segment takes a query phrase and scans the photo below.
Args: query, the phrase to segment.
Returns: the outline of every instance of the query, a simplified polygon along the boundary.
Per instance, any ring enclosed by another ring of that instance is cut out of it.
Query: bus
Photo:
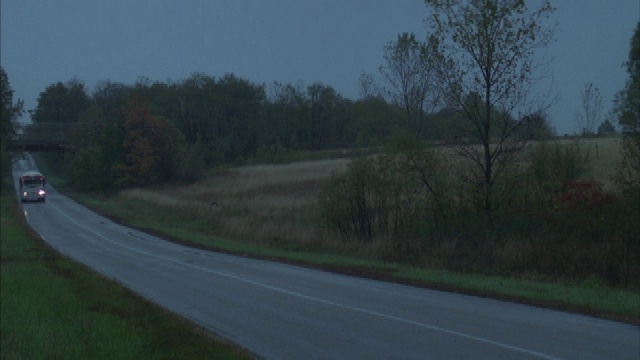
[[[46,180],[44,176],[40,173],[35,171],[28,171],[23,174],[19,179],[20,196],[22,202],[33,201],[44,202],[46,193],[45,188]]]

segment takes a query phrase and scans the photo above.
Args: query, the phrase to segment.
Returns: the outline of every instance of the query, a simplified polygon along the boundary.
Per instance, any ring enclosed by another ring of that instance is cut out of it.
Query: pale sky
[[[332,87],[341,95],[354,100],[358,98],[358,77],[364,72],[377,74],[383,59],[383,47],[403,32],[411,32],[424,39],[427,33],[424,21],[429,15],[423,0],[54,0],[1,0],[0,5],[0,63],[7,73],[16,98],[24,100],[26,110],[36,108],[38,95],[56,81],[66,82],[77,76],[91,92],[99,81],[108,80],[132,84],[142,76],[154,81],[181,81],[198,72],[217,77],[230,73],[258,84],[269,85],[274,82],[309,85],[317,81]],[[560,135],[575,132],[578,128],[574,116],[580,105],[580,92],[587,82],[592,82],[601,91],[604,106],[603,117],[610,109],[614,94],[622,88],[627,77],[623,65],[627,58],[632,34],[640,18],[640,0],[556,0],[558,27],[556,42],[549,50],[554,83],[561,96],[549,112],[551,122]]]

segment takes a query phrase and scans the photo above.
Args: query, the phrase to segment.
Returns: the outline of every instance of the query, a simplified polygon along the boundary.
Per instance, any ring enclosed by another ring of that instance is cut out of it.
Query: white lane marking
[[[447,334],[491,345],[505,349],[545,359],[559,359],[561,358],[497,341],[461,332],[404,318],[361,308],[307,295],[249,279],[212,269],[192,264],[140,250],[112,240],[100,233],[84,225],[68,215],[55,205],[51,204],[49,205],[77,225],[105,240],[110,243],[125,249],[145,255],[149,257],[195,269],[249,284],[255,286],[314,302],[345,309],[365,314],[384,319],[402,323],[433,331]]]

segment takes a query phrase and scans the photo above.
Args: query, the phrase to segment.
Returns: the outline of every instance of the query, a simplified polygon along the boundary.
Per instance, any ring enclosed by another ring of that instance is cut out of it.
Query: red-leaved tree
[[[140,97],[135,97],[130,103],[124,124],[126,133],[124,145],[127,155],[127,163],[124,168],[126,185],[143,186],[156,184],[170,178],[173,170],[174,157],[177,150],[180,133],[173,124],[164,119],[153,117],[147,104]]]

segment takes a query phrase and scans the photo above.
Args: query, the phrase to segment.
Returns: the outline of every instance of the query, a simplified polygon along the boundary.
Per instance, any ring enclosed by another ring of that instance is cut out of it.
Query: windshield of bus
[[[24,177],[22,183],[23,181],[23,185],[28,186],[37,186],[42,185],[42,180],[41,178],[33,177]]]

